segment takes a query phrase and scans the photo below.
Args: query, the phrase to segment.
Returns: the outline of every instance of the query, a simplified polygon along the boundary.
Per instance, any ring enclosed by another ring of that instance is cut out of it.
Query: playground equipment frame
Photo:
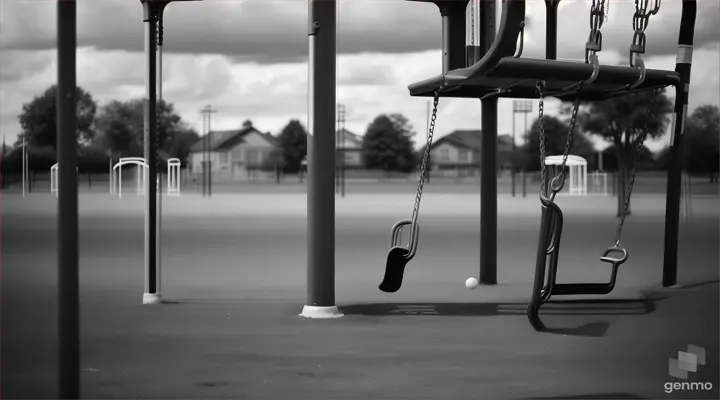
[[[301,315],[308,317],[340,317],[335,304],[334,230],[334,168],[322,168],[318,165],[335,165],[336,20],[337,0],[309,0],[309,60],[308,211],[307,301]],[[57,0],[58,78],[57,102],[58,112],[58,163],[69,167],[58,171],[58,210],[59,328],[60,349],[59,366],[60,398],[80,398],[78,235],[78,207],[77,174],[71,171],[77,167],[76,145],[77,119],[75,108],[77,28],[76,0]],[[677,280],[678,232],[679,225],[683,130],[687,109],[696,8],[696,0],[683,0],[675,75],[650,73],[646,86],[671,84],[676,87],[675,124],[670,145],[663,270],[663,286],[673,286]],[[497,133],[497,98],[485,98],[482,104],[482,121],[483,137],[481,199],[481,283],[496,281],[497,219],[495,156]],[[156,174],[156,31],[158,20],[168,1],[141,0],[144,10],[147,65],[146,86],[145,153],[150,177]],[[412,96],[428,95],[434,85],[453,82],[451,70],[464,67],[466,61],[465,36],[465,9],[460,13],[443,12],[443,79],[434,78],[410,89]],[[157,180],[147,179],[146,194],[145,242],[146,285],[143,302],[159,302],[157,267]],[[495,46],[495,2],[480,2],[481,46],[473,51],[473,62],[482,54],[492,57]],[[546,60],[556,59],[557,0],[545,0],[548,9]],[[535,72],[521,70],[530,66],[542,69],[550,65],[544,61],[526,63],[509,60],[498,77],[504,79],[516,72],[526,79],[533,79]],[[567,77],[585,79],[589,74],[585,66],[564,66]],[[498,45],[507,45],[509,24],[501,23]],[[625,81],[632,76],[611,68],[606,71]],[[440,2],[447,6],[467,5],[467,0]],[[524,11],[525,0],[504,0],[504,6],[521,2]],[[535,97],[522,92],[515,92],[517,96]],[[462,43],[462,51],[458,53],[457,42]],[[479,97],[477,90],[471,97]],[[513,49],[517,38],[512,39]]]

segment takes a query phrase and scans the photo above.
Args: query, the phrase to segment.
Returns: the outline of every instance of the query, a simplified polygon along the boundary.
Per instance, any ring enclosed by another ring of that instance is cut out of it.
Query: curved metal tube
[[[391,239],[391,247],[404,247],[409,251],[405,257],[408,261],[412,259],[415,255],[417,250],[417,245],[419,237],[419,224],[415,223],[415,229],[411,229],[411,237],[407,246],[400,243],[402,236],[402,229],[407,225],[411,225],[414,223],[409,219],[398,221],[392,228]]]

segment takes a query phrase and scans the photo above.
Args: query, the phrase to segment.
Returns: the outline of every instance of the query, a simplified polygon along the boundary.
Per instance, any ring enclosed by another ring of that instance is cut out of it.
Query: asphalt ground
[[[87,398],[381,399],[682,398],[718,398],[719,328],[717,199],[694,198],[692,222],[680,223],[679,288],[661,289],[664,196],[637,196],[622,238],[631,258],[621,269],[617,289],[599,302],[562,302],[545,305],[541,314],[545,323],[563,333],[535,333],[524,314],[530,294],[539,222],[539,206],[535,198],[498,198],[498,285],[468,291],[463,282],[479,270],[479,196],[475,194],[429,194],[422,199],[420,249],[408,268],[403,288],[395,295],[379,292],[392,223],[411,216],[413,195],[355,195],[338,200],[336,208],[336,300],[345,317],[335,320],[309,320],[298,317],[306,298],[306,234],[305,195],[299,194],[216,195],[209,199],[194,195],[164,199],[162,293],[167,304],[143,306],[143,197],[128,196],[121,199],[104,194],[83,194],[80,200],[82,397]],[[26,196],[4,195],[2,223],[1,398],[55,398],[57,382],[57,322],[56,199],[46,193]],[[601,197],[561,198],[566,220],[561,252],[559,282],[604,280],[609,271],[598,259],[615,235],[614,199]],[[690,344],[706,348],[706,361],[684,382],[711,382],[712,390],[664,390],[667,383],[683,381],[668,375],[668,362]]]

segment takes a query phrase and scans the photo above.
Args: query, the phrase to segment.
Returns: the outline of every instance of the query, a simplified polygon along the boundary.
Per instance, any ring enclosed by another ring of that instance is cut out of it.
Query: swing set
[[[554,295],[605,295],[614,289],[619,267],[629,259],[628,251],[620,241],[635,179],[635,169],[631,173],[614,243],[603,251],[599,261],[610,264],[610,279],[605,283],[556,283],[563,213],[554,200],[565,184],[567,161],[581,101],[599,101],[636,92],[652,90],[654,94],[647,111],[648,118],[663,87],[676,87],[676,114],[679,108],[679,135],[682,135],[683,106],[687,101],[687,87],[692,50],[692,37],[694,28],[695,0],[684,0],[676,71],[647,69],[641,56],[645,52],[646,38],[645,32],[651,16],[658,14],[661,0],[635,0],[635,12],[633,18],[633,36],[629,51],[629,62],[627,66],[600,65],[598,54],[602,49],[602,25],[606,18],[606,5],[610,0],[593,0],[590,10],[590,31],[585,50],[585,62],[522,58],[526,5],[525,0],[503,0],[501,24],[495,40],[485,54],[478,61],[479,47],[474,45],[474,28],[471,46],[464,47],[465,14],[468,1],[410,0],[435,3],[440,9],[443,20],[443,74],[408,86],[412,96],[433,96],[434,102],[426,147],[423,155],[418,188],[411,219],[393,225],[384,278],[378,289],[392,294],[400,289],[406,265],[416,256],[419,235],[418,214],[440,97],[469,98],[539,98],[539,115],[541,175],[540,200],[542,213],[532,296],[527,309],[528,319],[535,330],[542,331],[547,329],[538,316],[540,307]],[[561,164],[556,175],[549,182],[545,155],[544,102],[545,97],[554,97],[562,101],[573,101],[572,113]],[[645,127],[633,142],[636,158],[648,134],[647,117]],[[410,232],[408,245],[401,243],[402,230],[409,226]],[[556,26],[556,16],[548,12],[548,26]],[[557,6],[558,0],[546,0],[549,9]],[[471,16],[474,25],[475,13],[472,7]]]

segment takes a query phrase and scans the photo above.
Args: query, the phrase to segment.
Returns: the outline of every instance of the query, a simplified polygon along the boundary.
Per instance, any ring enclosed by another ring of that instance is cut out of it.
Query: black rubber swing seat
[[[620,265],[627,260],[627,253],[623,249],[624,256],[620,259],[615,259],[607,256],[612,249],[607,250],[601,260],[612,265],[609,281],[598,283],[577,283],[557,284],[556,280],[560,245],[563,223],[563,213],[558,205],[544,196],[540,195],[542,211],[538,248],[536,258],[536,265],[535,276],[531,300],[528,306],[527,314],[531,324],[536,330],[541,331],[547,329],[538,316],[540,307],[554,295],[602,295],[610,293],[614,289]]]
[[[407,264],[410,260],[407,258],[408,252],[407,248],[399,246],[395,246],[389,251],[387,259],[385,273],[382,281],[379,287],[380,290],[387,293],[393,293],[398,291],[402,284],[405,268]]]
[[[444,86],[439,97],[469,98],[480,98],[502,89],[509,90],[497,96],[508,98],[534,98],[538,96],[536,85],[538,81],[545,81],[545,92],[550,96],[567,101],[577,99],[589,101],[598,101],[632,92],[680,85],[680,75],[675,71],[648,69],[643,82],[631,90],[626,87],[636,83],[641,75],[638,69],[628,66],[600,65],[597,77],[593,82],[583,86],[581,91],[566,93],[554,93],[590,78],[593,72],[593,65],[582,62],[514,57],[524,21],[526,8],[525,0],[503,0],[502,18],[496,39],[487,53],[475,64],[466,68],[453,69],[443,74],[409,85],[410,95],[418,97],[433,97],[436,90]],[[443,0],[430,0],[442,8],[456,2],[447,3]]]

